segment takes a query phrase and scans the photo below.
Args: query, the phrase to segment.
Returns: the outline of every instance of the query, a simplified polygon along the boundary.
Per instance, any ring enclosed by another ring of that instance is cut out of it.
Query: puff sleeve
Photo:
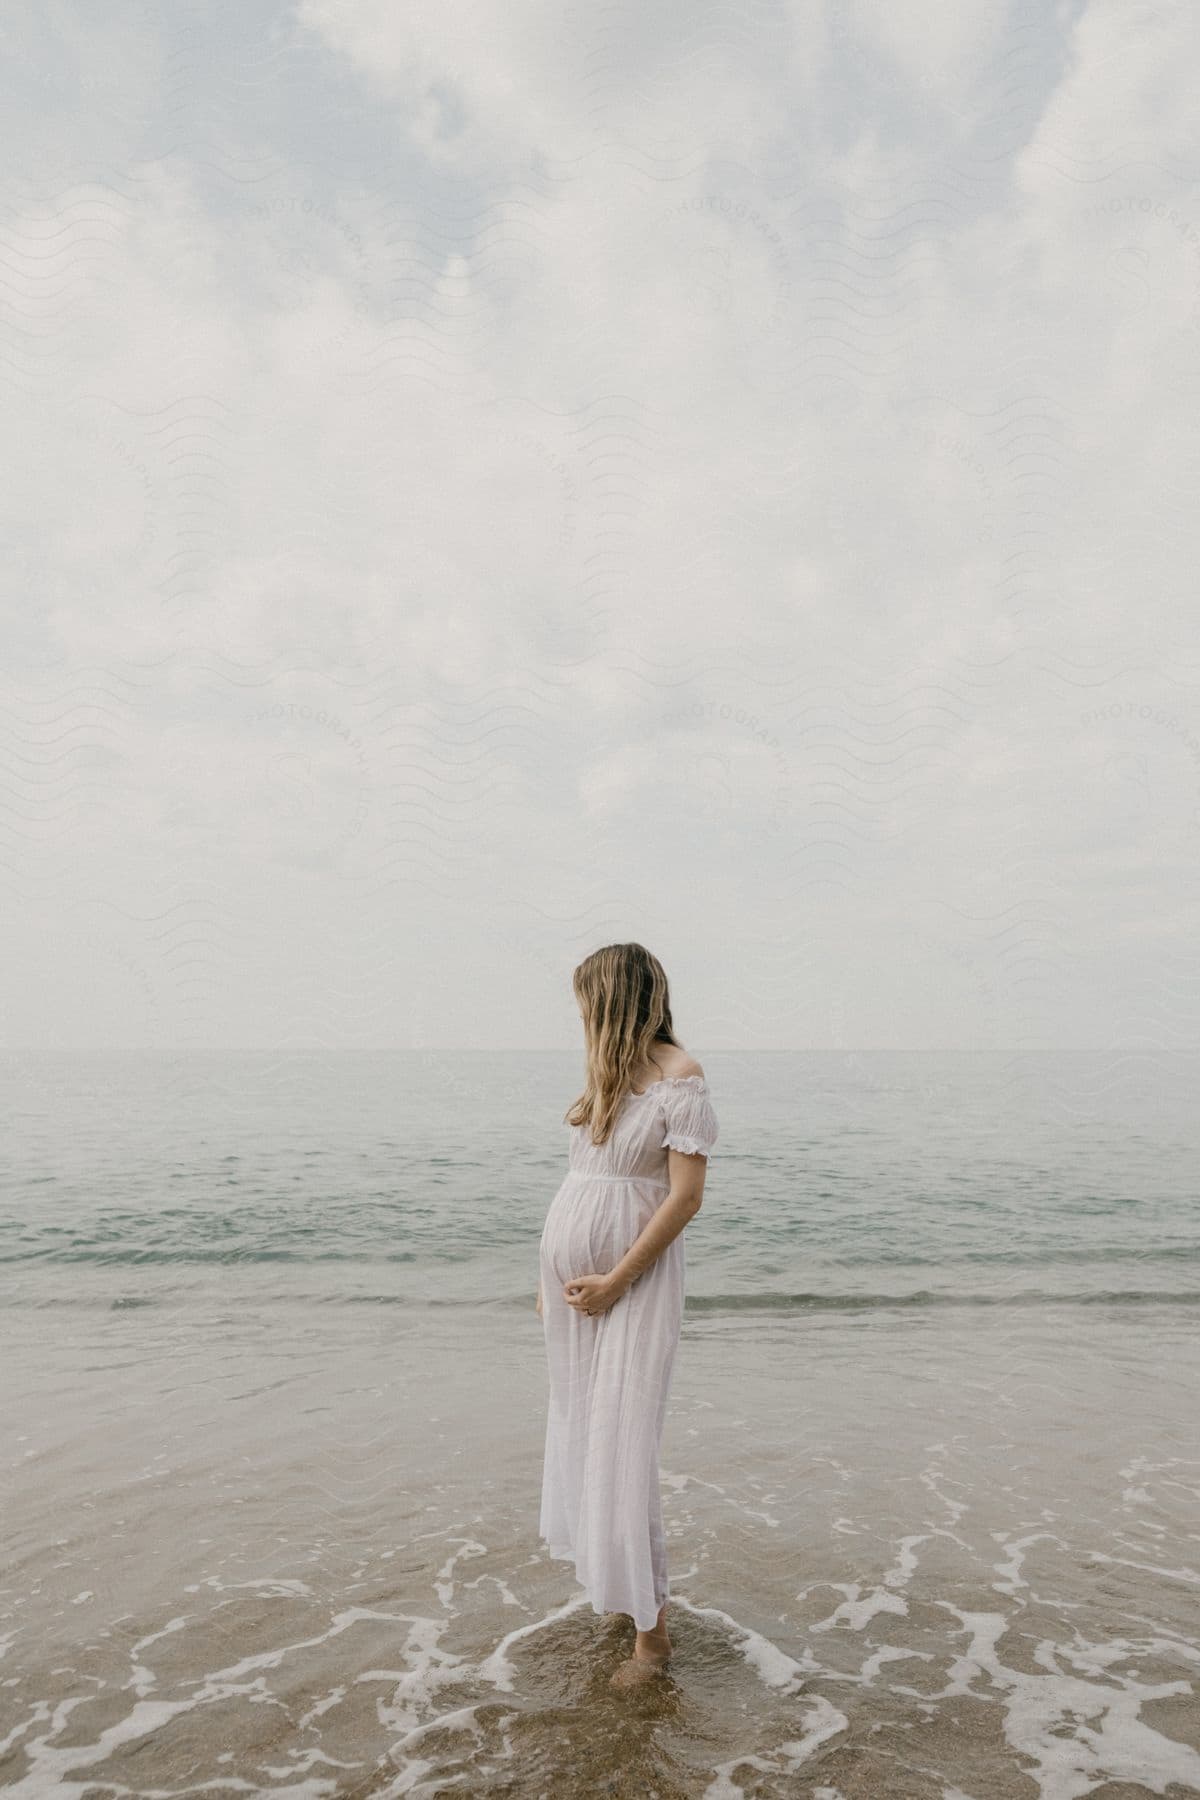
[[[702,1076],[675,1078],[664,1085],[663,1115],[664,1133],[662,1148],[673,1148],[687,1154],[709,1155],[718,1137],[719,1127],[706,1081]]]

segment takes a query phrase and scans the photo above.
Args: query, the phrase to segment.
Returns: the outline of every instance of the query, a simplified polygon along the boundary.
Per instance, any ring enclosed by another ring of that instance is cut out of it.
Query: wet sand
[[[2,1783],[23,1794],[71,1791],[88,1799],[204,1788],[205,1793],[590,1795],[890,1797],[1181,1796],[1200,1793],[1197,1349],[1193,1308],[978,1311],[687,1318],[664,1441],[664,1499],[671,1551],[673,1661],[667,1675],[629,1694],[612,1691],[607,1677],[633,1646],[630,1621],[597,1615],[535,1536],[544,1408],[543,1346],[533,1308],[256,1305],[252,1271],[228,1270],[209,1304],[10,1310],[2,1322],[7,1396]]]

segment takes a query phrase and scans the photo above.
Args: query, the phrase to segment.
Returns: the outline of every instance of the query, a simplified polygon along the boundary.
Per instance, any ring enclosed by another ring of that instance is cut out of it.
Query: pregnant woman
[[[665,1620],[668,1595],[666,1547],[659,1482],[659,1456],[669,1387],[682,1318],[685,1268],[683,1229],[701,1206],[708,1157],[719,1131],[703,1069],[677,1041],[672,1026],[667,979],[658,960],[638,943],[609,945],[588,956],[574,971],[573,986],[585,1031],[587,1083],[565,1116],[570,1132],[568,1171],[549,1208],[541,1240],[538,1309],[543,1321],[549,1376],[549,1397],[539,1530],[552,1556],[572,1561],[596,1613],[628,1613],[636,1629],[634,1654],[611,1678],[620,1687],[649,1678],[665,1669],[671,1648]]]

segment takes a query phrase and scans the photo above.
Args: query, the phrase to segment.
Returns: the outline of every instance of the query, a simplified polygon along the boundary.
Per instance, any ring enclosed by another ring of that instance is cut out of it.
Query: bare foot
[[[611,1679],[611,1685],[623,1688],[634,1686],[652,1678],[664,1670],[669,1660],[672,1646],[664,1623],[665,1605],[660,1612],[656,1627],[649,1632],[637,1631],[633,1656],[617,1668]]]
[[[619,1688],[628,1688],[653,1679],[665,1670],[669,1659],[668,1655],[644,1656],[635,1651],[634,1655],[619,1666],[610,1679],[610,1684]]]

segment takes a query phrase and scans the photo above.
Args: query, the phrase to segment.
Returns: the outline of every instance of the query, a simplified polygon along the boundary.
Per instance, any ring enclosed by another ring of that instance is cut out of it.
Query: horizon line
[[[550,1046],[518,1047],[388,1045],[384,1046],[294,1045],[0,1045],[0,1055],[146,1055],[399,1055],[580,1055],[578,1047]],[[1143,1048],[1160,1055],[1162,1047],[1120,1042],[1109,1045],[952,1045],[926,1046],[894,1045],[817,1045],[751,1048],[744,1046],[706,1049],[706,1056],[730,1056],[900,1054],[918,1055],[969,1054],[1076,1054],[1135,1053]],[[1199,1045],[1174,1047],[1170,1054],[1200,1052]]]

